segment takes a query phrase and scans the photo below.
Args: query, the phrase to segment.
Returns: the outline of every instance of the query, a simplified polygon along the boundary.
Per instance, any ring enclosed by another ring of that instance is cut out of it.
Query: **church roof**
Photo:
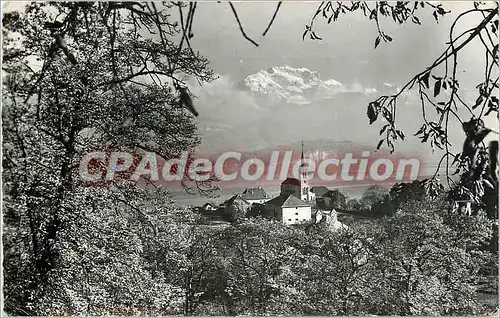
[[[316,196],[321,197],[325,195],[326,193],[330,191],[330,189],[324,186],[315,186],[311,188],[311,192],[313,192]]]
[[[283,208],[290,207],[310,207],[311,205],[304,201],[296,197],[292,194],[281,194],[281,195],[273,199],[266,202],[266,205],[271,205],[278,206]]]
[[[241,195],[241,197],[245,200],[258,200],[271,198],[269,196],[262,187],[254,187],[252,188],[247,188]]]
[[[300,180],[299,180],[295,178],[287,178],[286,180],[282,182],[282,185],[292,185],[299,186],[301,185]]]

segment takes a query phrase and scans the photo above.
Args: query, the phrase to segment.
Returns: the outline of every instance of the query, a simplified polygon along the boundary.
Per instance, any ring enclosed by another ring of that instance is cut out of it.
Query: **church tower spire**
[[[304,143],[305,142],[301,141],[301,165],[302,167],[305,163],[304,162]]]
[[[304,159],[304,143],[302,140],[301,145],[301,153],[300,176],[300,198],[306,202],[310,201],[310,193],[308,175],[308,167],[306,167],[306,163]]]

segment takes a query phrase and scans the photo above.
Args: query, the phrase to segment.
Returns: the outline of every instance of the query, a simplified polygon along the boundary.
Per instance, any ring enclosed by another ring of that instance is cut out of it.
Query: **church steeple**
[[[308,169],[308,167],[306,167],[306,163],[304,159],[304,143],[302,140],[301,145],[301,156],[300,173],[299,171],[300,177],[300,190],[301,194],[300,195],[301,199],[305,201],[310,201],[309,192]]]
[[[301,167],[305,165],[304,158],[304,143],[305,142],[301,141]]]

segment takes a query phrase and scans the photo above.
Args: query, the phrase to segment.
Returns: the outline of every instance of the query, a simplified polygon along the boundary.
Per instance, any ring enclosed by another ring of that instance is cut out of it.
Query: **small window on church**
[[[289,222],[293,220],[289,219],[288,219]]]
[[[296,212],[295,215],[298,215],[298,212]]]

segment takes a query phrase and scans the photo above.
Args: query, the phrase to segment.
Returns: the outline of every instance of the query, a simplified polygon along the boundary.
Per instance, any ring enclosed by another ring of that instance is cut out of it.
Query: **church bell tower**
[[[302,149],[301,156],[301,164],[299,169],[300,191],[300,196],[301,200],[308,202],[311,201],[310,194],[310,190],[309,179],[308,170],[309,168],[304,159],[304,142],[302,141],[301,145]]]

